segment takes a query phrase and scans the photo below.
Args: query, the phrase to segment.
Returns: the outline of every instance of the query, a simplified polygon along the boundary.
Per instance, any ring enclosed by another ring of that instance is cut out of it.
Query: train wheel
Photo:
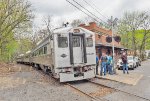
[[[33,64],[33,67],[36,68],[36,64]]]
[[[47,66],[44,66],[44,71],[47,75],[49,72],[49,70]]]
[[[41,70],[41,68],[39,64],[37,64],[37,69],[40,70]]]

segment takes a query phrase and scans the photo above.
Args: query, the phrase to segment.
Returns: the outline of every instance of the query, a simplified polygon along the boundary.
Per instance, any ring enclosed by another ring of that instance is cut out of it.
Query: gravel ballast
[[[80,95],[79,93],[74,91],[62,83],[62,84],[58,81],[53,78],[49,77],[48,75],[44,75],[36,70],[34,69],[30,69],[30,71],[18,71],[8,75],[8,74],[1,76],[0,77],[0,101],[91,101],[91,99],[90,99],[85,96]],[[17,65],[16,66],[16,67],[19,66],[19,68],[30,68],[29,66]],[[21,69],[23,70],[25,69]]]

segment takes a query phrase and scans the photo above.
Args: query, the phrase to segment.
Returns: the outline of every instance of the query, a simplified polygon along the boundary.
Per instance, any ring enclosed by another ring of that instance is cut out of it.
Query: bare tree
[[[34,34],[33,32],[29,39],[31,40],[32,49],[36,47],[37,43],[41,41],[42,40],[47,37],[47,36],[52,34],[52,26],[53,28],[52,21],[52,16],[48,15],[47,16],[43,16],[43,20],[42,18],[43,23],[43,27],[42,28],[40,27],[35,26],[36,28],[34,30]]]
[[[46,26],[46,29],[49,35],[50,34],[52,33],[52,26],[53,28],[52,23],[52,16],[48,15],[45,17],[43,17],[43,21],[45,26]]]
[[[73,20],[71,24],[73,27],[76,27],[80,25],[81,23],[82,25],[82,21],[78,19],[74,20]]]

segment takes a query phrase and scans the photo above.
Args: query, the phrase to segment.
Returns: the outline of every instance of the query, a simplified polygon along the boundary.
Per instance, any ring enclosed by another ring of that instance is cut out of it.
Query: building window
[[[99,40],[101,37],[101,35],[98,35]]]
[[[107,55],[108,53],[110,56],[111,52],[109,48],[107,51]]]

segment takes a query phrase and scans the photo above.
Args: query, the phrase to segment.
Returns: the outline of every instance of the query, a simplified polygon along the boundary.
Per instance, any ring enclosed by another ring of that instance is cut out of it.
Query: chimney
[[[86,25],[84,24],[80,24],[79,27],[84,27]]]
[[[96,23],[95,22],[91,22],[88,24],[92,27],[96,27]]]

